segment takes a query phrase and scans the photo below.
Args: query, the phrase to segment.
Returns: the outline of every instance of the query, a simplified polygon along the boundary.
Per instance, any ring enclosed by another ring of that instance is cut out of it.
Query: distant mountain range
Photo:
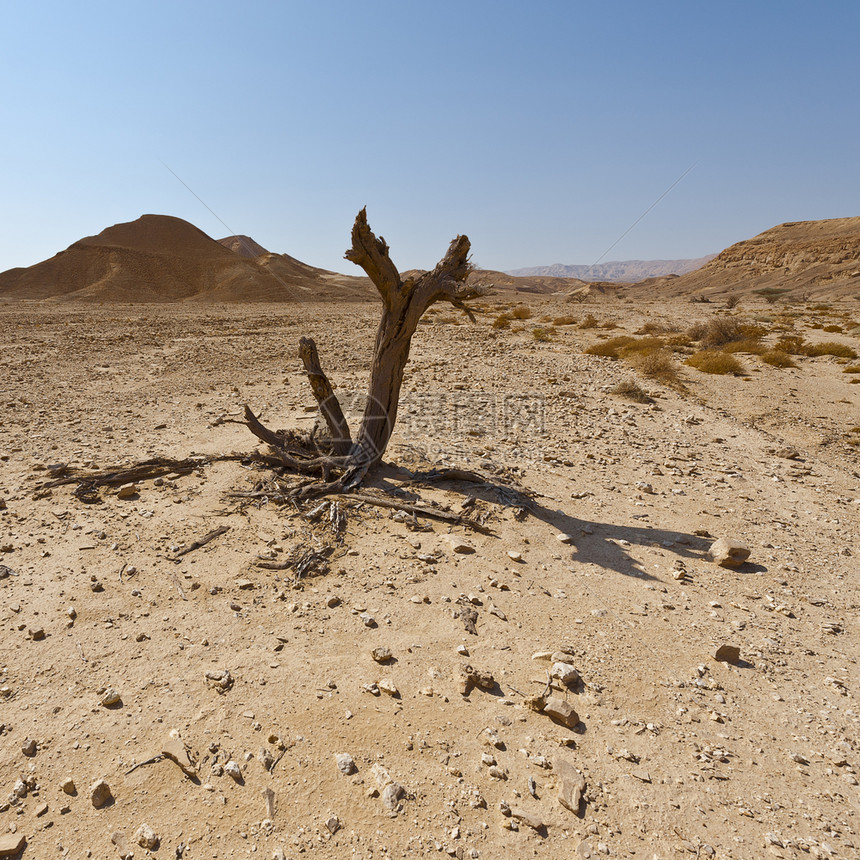
[[[695,259],[667,260],[644,260],[614,261],[592,265],[572,265],[558,264],[509,270],[505,273],[517,277],[531,277],[535,276],[573,278],[591,282],[596,281],[636,282],[653,277],[665,277],[671,275],[682,275],[698,269],[717,256],[713,254]]]

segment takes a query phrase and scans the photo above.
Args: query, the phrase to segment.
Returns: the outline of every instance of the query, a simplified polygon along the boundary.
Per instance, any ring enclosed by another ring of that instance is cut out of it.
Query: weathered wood
[[[337,455],[348,454],[352,447],[352,440],[348,424],[344,416],[339,402],[327,377],[321,368],[317,348],[313,338],[302,337],[299,342],[299,355],[304,365],[307,376],[321,413],[326,421],[331,436],[333,453]]]

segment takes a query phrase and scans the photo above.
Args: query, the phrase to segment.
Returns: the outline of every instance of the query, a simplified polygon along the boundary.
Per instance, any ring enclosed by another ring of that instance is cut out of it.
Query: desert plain
[[[179,459],[265,450],[240,422],[246,402],[273,427],[311,427],[319,416],[295,347],[300,336],[314,336],[328,376],[354,415],[367,383],[380,302],[162,303],[2,301],[0,310],[0,845],[8,856],[30,858],[439,857],[476,858],[857,857],[859,850],[858,574],[860,498],[860,303],[849,293],[832,298],[716,291],[708,302],[647,286],[566,296],[493,290],[475,304],[474,322],[452,307],[432,307],[413,340],[398,421],[384,464],[365,481],[365,492],[467,516],[480,530],[341,498],[280,505],[270,470],[236,458],[84,495],[55,479],[162,457]],[[479,472],[486,481],[416,484],[420,471],[447,467]],[[721,539],[746,545],[750,557],[738,566],[721,566],[707,553]],[[707,373],[685,362],[708,347],[739,364]],[[326,560],[298,572],[297,553],[312,550]],[[559,716],[533,706],[543,693],[559,705]]]

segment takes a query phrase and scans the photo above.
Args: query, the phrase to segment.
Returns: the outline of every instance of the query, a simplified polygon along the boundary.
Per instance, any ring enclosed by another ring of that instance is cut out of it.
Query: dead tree
[[[313,437],[302,436],[294,431],[273,431],[263,425],[249,408],[245,406],[245,421],[251,432],[271,447],[275,455],[288,469],[297,473],[318,476],[321,480],[298,489],[295,496],[305,498],[356,489],[373,466],[382,459],[395,425],[404,370],[408,360],[412,337],[422,316],[432,304],[443,300],[471,314],[463,301],[483,294],[480,288],[465,283],[472,268],[468,259],[470,243],[466,236],[458,236],[452,241],[446,254],[433,270],[416,277],[403,280],[389,256],[389,249],[384,239],[375,236],[367,222],[366,209],[361,209],[352,228],[352,244],[344,257],[362,268],[379,291],[383,304],[383,311],[376,338],[370,381],[361,425],[354,441],[337,397],[320,364],[315,342],[309,338],[301,338],[299,352],[330,437],[322,447]]]

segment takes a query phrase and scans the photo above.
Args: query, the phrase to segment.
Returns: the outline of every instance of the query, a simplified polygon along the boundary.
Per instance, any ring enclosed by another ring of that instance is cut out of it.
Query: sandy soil
[[[416,466],[445,463],[493,472],[498,485],[420,489],[421,497],[485,519],[492,536],[419,519],[418,528],[379,508],[350,509],[343,541],[295,508],[230,496],[252,490],[265,472],[222,462],[187,476],[143,482],[131,499],[106,490],[99,504],[80,503],[70,486],[39,490],[59,462],[101,468],[151,457],[252,450],[255,440],[237,421],[246,401],[273,427],[310,426],[314,403],[294,350],[299,335],[312,335],[338,392],[362,392],[379,311],[375,304],[231,307],[0,304],[0,847],[24,839],[23,858],[404,857],[857,857],[860,751],[857,529],[860,506],[859,390],[839,358],[808,358],[785,370],[747,358],[748,377],[712,376],[683,368],[684,391],[639,379],[655,402],[633,404],[609,392],[636,374],[623,363],[582,353],[602,335],[634,332],[648,319],[685,326],[718,310],[684,301],[562,305],[534,299],[534,316],[520,331],[445,322],[453,312],[436,313],[416,334],[398,428],[374,487],[396,489]],[[550,653],[565,651],[582,680],[553,692],[581,717],[573,730],[523,705],[545,688]],[[257,565],[286,558],[297,545],[335,547],[329,573],[301,578]],[[530,334],[539,317],[589,312],[616,330],[561,328],[545,343]],[[733,571],[707,560],[707,549],[720,536],[751,547],[750,562]],[[583,803],[573,812],[558,801],[564,772],[584,777]],[[494,687],[460,693],[460,669],[465,663],[494,676]],[[230,531],[174,560],[180,550],[222,524]],[[112,798],[96,809],[90,789],[105,779]],[[477,612],[477,635],[467,633],[461,613],[468,604]],[[740,648],[736,664],[713,658],[721,644]],[[535,495],[525,516],[512,483]],[[355,772],[341,773],[336,755],[352,756]],[[394,658],[380,665],[370,652],[384,646]],[[476,551],[455,553],[449,532]],[[164,751],[183,757],[190,777]]]

